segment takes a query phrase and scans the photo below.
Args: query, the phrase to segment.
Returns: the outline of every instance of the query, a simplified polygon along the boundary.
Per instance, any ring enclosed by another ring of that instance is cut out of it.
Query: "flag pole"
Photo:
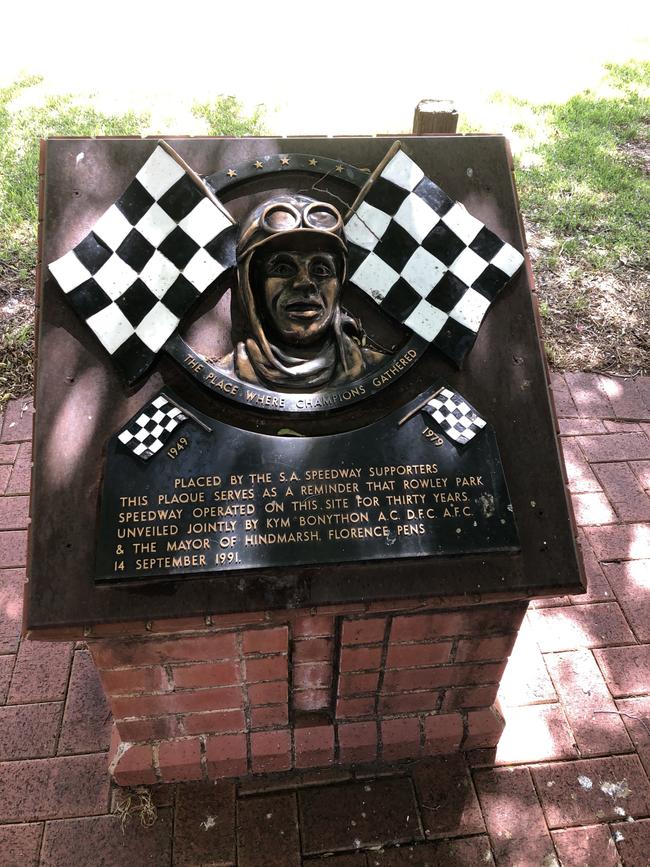
[[[165,393],[161,393],[161,396],[178,409],[189,418],[191,419],[207,432],[212,434],[212,429],[204,423],[195,415],[190,411],[184,407],[180,406]]]
[[[204,181],[175,150],[172,146],[162,139],[157,142],[167,154],[178,163],[180,167],[184,170],[195,184],[212,203],[234,224],[233,218]]]
[[[401,148],[401,143],[398,139],[391,146],[389,150],[369,177],[359,192],[353,203],[350,207],[344,218],[345,223],[354,213],[364,199],[372,185],[388,163]]]
[[[432,400],[443,390],[444,386],[440,386],[434,393],[430,395],[413,409],[397,423],[399,427],[415,415],[419,411],[422,409]]]

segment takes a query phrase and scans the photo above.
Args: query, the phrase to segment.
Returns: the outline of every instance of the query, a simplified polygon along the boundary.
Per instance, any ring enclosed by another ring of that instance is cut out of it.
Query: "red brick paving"
[[[561,437],[590,586],[588,594],[536,600],[531,604],[498,692],[507,725],[496,751],[483,750],[399,764],[401,737],[426,746],[427,732],[411,730],[398,716],[379,732],[374,723],[350,723],[337,743],[318,741],[318,729],[305,729],[292,745],[310,763],[312,756],[336,754],[362,763],[373,759],[379,746],[393,765],[283,773],[288,732],[255,732],[252,741],[256,766],[271,775],[243,784],[202,782],[152,786],[159,816],[152,828],[143,828],[135,816],[122,829],[112,813],[106,754],[111,722],[97,674],[83,645],[20,642],[20,631],[31,454],[32,405],[28,399],[10,402],[0,429],[0,865],[176,864],[204,863],[250,867],[326,864],[330,867],[384,867],[438,865],[465,867],[483,863],[577,867],[649,867],[650,854],[650,376],[634,381],[587,374],[551,375]],[[443,637],[459,627],[418,615],[395,620],[388,661],[397,677],[412,665],[413,645],[399,643]],[[342,632],[347,671],[373,671],[378,663],[375,645],[384,639],[386,619],[345,622]],[[208,739],[203,760],[206,779],[243,768],[246,744],[241,734],[215,734]],[[188,736],[173,755],[145,749],[132,754],[132,768],[150,767],[151,781],[177,778],[202,744]],[[264,678],[286,664],[284,655],[259,663],[256,653],[287,653],[287,630],[246,633],[248,662]],[[453,652],[469,662],[489,659],[489,647],[478,642],[453,647],[450,642],[417,646],[428,664],[437,664]],[[304,659],[305,670],[328,664],[333,622],[330,612],[306,619],[304,637],[322,636],[323,659]],[[260,704],[286,703],[275,682],[252,686]],[[472,707],[471,688],[458,691],[449,709]],[[223,647],[206,648],[205,663],[227,656]],[[469,745],[475,711],[462,711]],[[125,792],[113,786],[113,804],[122,800]],[[260,714],[274,714],[272,706],[259,708]],[[377,676],[345,673],[346,678]],[[166,661],[184,662],[172,653]]]

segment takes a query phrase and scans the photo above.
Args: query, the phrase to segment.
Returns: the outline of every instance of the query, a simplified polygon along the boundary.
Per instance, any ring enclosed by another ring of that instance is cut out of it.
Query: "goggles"
[[[256,232],[261,232],[270,237],[286,232],[304,229],[332,234],[340,233],[343,224],[340,213],[334,206],[323,202],[311,202],[301,209],[288,202],[273,202],[266,206],[255,222],[245,231],[238,244],[238,249],[244,249]],[[256,246],[261,242],[257,241]]]

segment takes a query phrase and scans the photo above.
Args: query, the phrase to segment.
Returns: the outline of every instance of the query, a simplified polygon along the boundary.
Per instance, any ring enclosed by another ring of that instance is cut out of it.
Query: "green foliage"
[[[265,135],[264,121],[265,109],[263,105],[257,105],[251,115],[244,114],[242,103],[233,96],[219,95],[214,102],[195,103],[192,108],[192,112],[195,117],[204,119],[207,123],[210,135],[226,136]]]
[[[41,81],[36,77],[25,77],[0,90],[0,258],[20,269],[32,267],[35,260],[35,245],[38,199],[39,139],[53,136],[138,135],[143,131],[148,121],[148,116],[129,112],[119,115],[108,115],[98,111],[90,105],[78,103],[72,95],[48,96],[38,105],[12,108],[12,104]]]
[[[516,171],[523,212],[526,218],[562,240],[561,254],[595,270],[612,270],[620,260],[643,267],[649,265],[650,179],[642,167],[643,145],[647,147],[648,119],[650,115],[650,63],[633,62],[622,65],[607,65],[606,90],[596,93],[588,90],[574,96],[564,103],[535,106],[517,101],[515,111],[528,109],[543,125],[534,130],[529,120],[523,131],[529,134],[531,148],[516,160]],[[522,122],[517,122],[517,133],[522,131]]]

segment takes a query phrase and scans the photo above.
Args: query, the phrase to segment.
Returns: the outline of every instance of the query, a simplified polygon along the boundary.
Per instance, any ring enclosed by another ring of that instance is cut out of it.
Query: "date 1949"
[[[176,459],[181,452],[190,445],[190,441],[184,436],[178,439],[174,446],[173,446],[167,450],[167,455],[172,459]]]

